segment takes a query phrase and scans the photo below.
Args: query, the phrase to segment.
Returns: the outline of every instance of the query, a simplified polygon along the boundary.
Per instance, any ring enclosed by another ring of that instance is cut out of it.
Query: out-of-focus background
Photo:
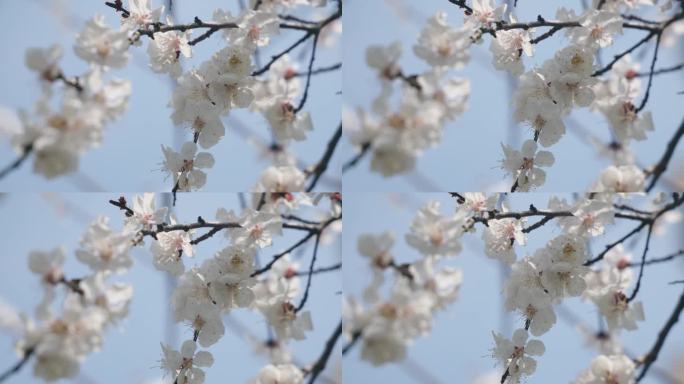
[[[387,178],[378,173],[370,172],[369,156],[344,174],[344,188],[349,191],[423,191],[428,192],[448,190],[508,191],[513,183],[499,167],[503,155],[500,144],[505,143],[518,147],[531,136],[528,126],[510,126],[511,80],[506,72],[496,70],[491,63],[490,36],[484,36],[483,44],[472,46],[470,64],[452,74],[470,79],[471,93],[467,111],[444,128],[441,143],[435,148],[429,149],[419,158],[414,172]],[[403,45],[403,55],[399,63],[405,74],[421,73],[429,66],[413,54],[412,48],[427,20],[438,11],[446,11],[450,25],[460,26],[464,23],[461,9],[445,0],[426,1],[410,0],[347,0],[343,20],[345,30],[343,57],[345,69],[344,106],[351,113],[357,106],[369,110],[370,103],[381,92],[377,76],[366,64],[365,52],[368,45],[381,44],[386,45],[399,40]],[[597,179],[601,170],[611,164],[609,160],[598,156],[594,147],[587,142],[594,137],[604,144],[610,141],[609,126],[606,118],[585,108],[577,110],[564,119],[568,133],[551,149],[557,162],[547,170],[547,181],[538,191],[584,191]],[[651,166],[663,155],[666,144],[682,122],[681,104],[684,99],[684,71],[656,76],[646,110],[652,110],[655,128],[646,141],[633,143],[631,147],[640,166]],[[519,21],[536,20],[538,14],[553,21],[557,9],[562,6],[581,14],[584,0],[567,1],[555,0],[541,1],[519,0],[514,12]],[[523,57],[526,70],[539,65],[568,43],[562,31],[536,45],[533,58]],[[684,190],[684,158],[681,143],[658,190]],[[601,52],[602,63],[607,63],[615,53],[623,51],[643,37],[643,31],[625,30],[624,36],[616,36],[616,43]],[[680,38],[668,47],[661,46],[657,68],[675,65],[684,61],[684,41]],[[653,48],[653,42],[646,49],[638,49],[632,57],[641,63],[641,70],[646,71],[650,65]],[[341,148],[349,160],[358,150],[345,139]],[[663,15],[634,11],[641,17],[659,20]],[[681,20],[673,29],[681,29],[684,24]],[[546,32],[547,28],[539,28],[536,35]],[[642,94],[647,82],[642,80]]]
[[[79,172],[50,181],[32,172],[31,158],[21,168],[0,181],[0,190],[7,191],[142,191],[170,191],[173,186],[160,170],[163,159],[161,144],[179,149],[182,142],[192,140],[188,128],[175,127],[170,119],[171,109],[167,107],[172,93],[172,83],[169,76],[154,73],[148,67],[147,42],[141,47],[131,47],[131,59],[125,68],[111,71],[111,76],[131,80],[133,91],[124,117],[106,126],[102,145],[81,157]],[[0,47],[3,57],[0,67],[0,107],[31,110],[40,93],[40,85],[35,74],[24,65],[25,50],[30,47],[47,47],[56,43],[63,47],[62,68],[67,75],[83,73],[88,65],[73,53],[74,37],[93,15],[102,14],[110,27],[118,27],[120,17],[102,1],[84,0],[10,0],[0,2],[0,19],[5,31]],[[269,124],[261,115],[245,110],[234,110],[224,120],[226,135],[218,145],[209,149],[217,162],[208,172],[207,184],[202,190],[212,192],[250,190],[270,162],[263,159],[264,145],[269,146],[271,139]],[[291,147],[303,164],[310,166],[320,159],[328,142],[340,123],[341,94],[341,70],[314,75],[305,109],[311,113],[314,129],[305,141],[294,143]],[[201,1],[173,0],[177,23],[190,23],[195,16],[210,22],[214,10],[220,8],[238,15],[242,1],[227,1],[209,0]],[[226,46],[220,31],[194,47],[192,59],[182,62],[186,70],[209,59],[213,53]],[[262,66],[273,54],[278,53],[300,38],[302,31],[283,30],[260,55]],[[334,45],[318,44],[315,68],[341,62],[339,34]],[[338,152],[333,158],[328,169],[317,190],[334,191],[340,189],[340,157]],[[309,19],[320,20],[335,11],[335,3],[322,8],[300,7],[293,9],[291,13]],[[0,135],[0,167],[6,166],[18,156],[10,146],[8,138]],[[307,43],[296,49],[290,57],[299,63],[301,72],[307,68],[311,44]],[[166,4],[167,0],[151,0],[152,7]]]
[[[87,226],[100,215],[109,216],[111,228],[120,229],[123,222],[123,213],[108,203],[108,199],[116,199],[119,195],[109,193],[71,194],[46,193],[42,194],[0,194],[0,227],[4,265],[0,270],[0,304],[31,315],[42,298],[41,282],[28,268],[28,254],[33,250],[50,250],[62,245],[66,248],[65,274],[70,278],[85,275],[89,269],[76,260],[74,253]],[[102,350],[87,357],[81,366],[81,373],[76,379],[59,381],[84,384],[117,383],[150,384],[170,383],[174,380],[168,376],[162,381],[160,341],[178,349],[183,341],[192,338],[192,331],[186,326],[174,324],[170,312],[170,294],[174,280],[153,267],[149,238],[145,246],[134,248],[132,255],[135,264],[127,273],[110,277],[111,282],[121,281],[132,284],[134,289],[129,315],[118,328],[110,328],[106,333]],[[245,383],[268,363],[266,356],[254,354],[255,346],[267,338],[267,322],[259,312],[240,309],[225,315],[226,333],[218,343],[208,348],[215,358],[215,364],[206,370],[206,383]],[[289,343],[297,366],[312,364],[320,356],[326,342],[340,321],[341,289],[341,275],[338,271],[314,275],[305,310],[311,311],[314,328],[304,341]],[[217,209],[221,207],[240,212],[238,194],[221,194],[203,193],[183,195],[174,210],[180,222],[195,222],[200,215],[207,220],[213,220]],[[316,266],[329,266],[341,262],[340,243],[336,235],[339,227],[321,241]],[[185,262],[187,268],[208,258],[229,243],[222,233],[196,246],[196,257]],[[0,334],[0,373],[19,361],[13,349],[16,337],[5,329]],[[283,237],[274,239],[274,245],[259,252],[259,258],[263,264],[273,255],[288,248],[302,237],[301,231],[285,231]],[[340,362],[339,345],[329,360],[328,369],[323,373],[321,383],[339,383]],[[312,241],[291,254],[302,270],[307,269],[313,247]],[[9,379],[8,383],[39,383],[32,375],[32,361]],[[165,195],[157,195],[157,207],[161,206]],[[134,195],[126,194],[130,203]],[[302,276],[301,287],[307,282]],[[247,194],[247,204],[252,198]]]
[[[432,331],[428,336],[417,339],[407,350],[407,358],[402,362],[375,367],[360,358],[360,342],[343,359],[344,382],[355,383],[476,383],[475,379],[490,375],[490,380],[477,383],[496,383],[504,372],[490,355],[494,344],[492,330],[510,338],[514,330],[524,326],[518,314],[504,312],[501,282],[506,271],[499,262],[485,257],[480,227],[476,233],[462,237],[463,252],[442,264],[462,269],[463,281],[458,299],[435,317]],[[361,300],[361,294],[373,278],[367,259],[356,251],[358,235],[391,230],[396,238],[391,252],[398,264],[419,260],[420,253],[406,244],[404,238],[418,209],[430,200],[440,201],[442,215],[453,215],[457,203],[447,194],[396,194],[381,193],[358,194],[346,193],[343,241],[344,261],[343,279],[344,293]],[[587,347],[582,333],[576,329],[580,323],[595,331],[598,327],[598,313],[594,304],[573,298],[556,307],[557,323],[550,331],[539,337],[546,346],[546,353],[537,359],[537,371],[525,383],[570,383],[581,369],[588,368],[591,360],[599,354],[595,349]],[[646,318],[635,332],[622,332],[621,337],[625,350],[635,357],[651,349],[658,333],[670,316],[683,289],[681,284],[667,285],[670,281],[681,280],[684,273],[684,258],[672,262],[647,266],[637,299],[643,302]],[[684,362],[684,325],[680,321],[672,330],[653,368],[641,384],[680,384]],[[681,235],[683,227],[681,222],[668,227],[667,231],[652,238],[648,257],[666,256],[684,247]],[[553,221],[529,234],[527,246],[517,251],[518,258],[532,253],[562,231]],[[540,209],[547,207],[549,194],[515,194],[506,199],[512,210],[526,210],[531,203]],[[590,245],[595,254],[606,244],[619,238],[634,227],[634,223],[624,220]],[[640,259],[645,237],[644,232],[637,240],[624,244],[634,259]],[[629,201],[634,207],[645,203],[645,197]],[[680,381],[670,381],[661,374],[668,371]],[[679,368],[679,377],[672,368],[676,363]],[[559,195],[570,200],[572,196]]]

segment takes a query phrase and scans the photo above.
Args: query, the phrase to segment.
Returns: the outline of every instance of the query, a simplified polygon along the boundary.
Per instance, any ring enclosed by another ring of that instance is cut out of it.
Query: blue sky
[[[493,69],[489,50],[490,36],[485,36],[483,44],[472,46],[470,64],[463,69],[452,72],[457,76],[468,78],[472,84],[468,110],[443,130],[443,138],[438,147],[427,150],[417,163],[416,171],[410,174],[386,178],[379,174],[370,172],[368,158],[344,174],[343,188],[348,191],[383,191],[508,190],[512,184],[498,167],[503,155],[499,143],[520,143],[530,137],[527,127],[509,128],[509,93],[506,73]],[[346,3],[343,23],[349,27],[345,29],[343,55],[345,68],[344,105],[349,108],[368,107],[379,92],[379,84],[375,73],[368,68],[365,61],[365,48],[372,44],[388,44],[399,40],[404,46],[404,54],[400,64],[406,74],[415,74],[427,69],[427,65],[412,54],[412,47],[426,20],[440,10],[447,12],[449,22],[455,25],[462,25],[462,11],[445,0],[427,1],[397,0],[367,1],[351,0]],[[593,149],[583,142],[585,135],[566,119],[568,131],[559,144],[551,147],[557,161],[547,172],[547,183],[538,191],[545,192],[586,190],[598,177],[599,171],[609,165],[607,159],[598,159]],[[655,129],[645,141],[632,146],[641,164],[652,165],[662,155],[666,143],[682,121],[681,110],[672,106],[680,102],[684,96],[676,94],[684,89],[683,75],[681,71],[656,77],[647,109],[653,112]],[[538,13],[553,20],[556,8],[561,5],[581,11],[581,1],[518,1],[517,12],[518,20],[535,20]],[[591,113],[586,110],[577,110],[570,116],[588,132],[605,140],[609,139],[608,124],[602,115]],[[526,68],[540,64],[568,42],[562,32],[537,45],[534,58],[525,58]],[[660,50],[658,64],[663,66],[681,63],[684,57],[680,39],[680,45]],[[630,46],[643,36],[640,32],[629,31],[603,56],[604,61],[614,53]],[[682,151],[680,143],[667,176],[673,180],[682,179]],[[347,140],[342,143],[343,152],[350,158],[356,151]],[[650,50],[641,62],[650,64]],[[643,71],[648,67],[642,63]]]
[[[28,269],[28,253],[33,250],[49,250],[60,245],[66,246],[67,256],[65,272],[68,276],[77,277],[87,273],[86,267],[76,261],[74,254],[81,236],[87,225],[99,215],[110,216],[110,228],[121,228],[122,213],[106,202],[119,194],[87,194],[0,194],[0,230],[3,234],[3,256],[7,263],[0,271],[0,299],[17,309],[32,314],[42,295],[40,283]],[[81,374],[74,383],[142,383],[147,380],[161,377],[162,371],[158,368],[161,355],[160,342],[171,343],[177,346],[193,336],[186,326],[173,326],[167,334],[169,301],[168,282],[165,274],[153,268],[148,247],[135,249],[132,254],[134,265],[127,273],[114,277],[110,280],[128,282],[135,288],[129,315],[122,323],[120,329],[109,329],[101,352],[90,355],[82,364]],[[267,363],[265,358],[254,355],[246,335],[251,334],[262,340],[266,337],[266,323],[261,313],[239,310],[225,317],[227,324],[240,323],[245,329],[226,327],[226,334],[219,342],[208,349],[215,356],[215,365],[207,370],[207,384],[222,383],[243,383],[253,376]],[[306,340],[290,343],[295,359],[308,365],[316,360],[340,319],[341,279],[339,272],[315,275],[306,308],[312,312],[314,328]],[[212,220],[218,206],[239,211],[237,194],[192,194],[179,201],[175,212],[182,222],[195,221],[198,215]],[[2,371],[17,361],[13,346],[15,339],[6,333],[0,333],[0,367]],[[196,246],[196,263],[205,260],[228,243],[221,234]],[[321,267],[340,263],[340,242],[336,241],[319,248],[317,265]],[[293,244],[301,238],[301,232],[290,231],[259,255],[263,261]],[[292,256],[307,266],[314,243],[308,243]],[[15,383],[33,382],[30,364],[9,382]],[[338,360],[334,354],[330,361],[330,372],[334,372]],[[133,195],[125,195],[130,202]]]
[[[112,75],[132,81],[132,94],[127,112],[123,117],[107,127],[102,145],[81,157],[80,170],[77,174],[50,181],[33,173],[28,162],[18,171],[0,181],[0,191],[62,191],[69,192],[110,190],[131,191],[170,191],[173,185],[159,170],[163,159],[161,144],[179,148],[177,131],[184,140],[190,140],[189,130],[173,126],[170,119],[171,109],[166,108],[172,91],[168,76],[156,74],[149,70],[146,46],[131,49],[132,57],[127,68],[112,71]],[[88,65],[73,54],[74,36],[91,16],[97,13],[105,14],[109,26],[117,26],[120,18],[102,1],[70,0],[11,0],[0,2],[0,21],[6,28],[5,38],[0,41],[0,46],[5,58],[0,65],[0,82],[4,90],[0,96],[0,107],[31,109],[41,91],[35,75],[24,66],[24,51],[30,47],[46,47],[58,42],[64,48],[63,69],[68,75],[84,72]],[[238,125],[262,140],[270,138],[268,124],[262,116],[248,111],[234,111],[224,121],[227,133],[220,143],[210,150],[217,162],[209,172],[204,191],[214,192],[251,190],[259,175],[269,164],[261,160],[255,148],[237,132]],[[322,155],[326,144],[339,125],[341,100],[341,72],[337,71],[314,76],[305,110],[311,111],[314,129],[307,140],[293,145],[294,152],[308,165],[315,163]],[[213,0],[199,2],[175,1],[178,20],[190,23],[195,15],[210,21],[213,10],[220,7],[236,11],[238,2]],[[219,32],[211,38],[197,45],[192,58],[184,63],[185,69],[207,60],[211,54],[225,46]],[[316,66],[327,66],[341,61],[339,43],[333,48],[318,47]],[[333,182],[321,183],[318,190],[339,190],[341,157],[335,155],[327,172]],[[302,34],[298,31],[285,31],[274,42],[262,59],[287,47]],[[0,137],[0,166],[4,167],[17,157],[7,137]],[[319,19],[333,11],[334,5],[318,13]],[[309,64],[306,54],[299,65],[302,70]],[[161,4],[162,0],[152,0],[153,5]]]
[[[463,269],[463,282],[458,300],[436,316],[432,332],[424,338],[418,338],[408,350],[408,362],[391,364],[377,368],[359,358],[360,344],[344,358],[345,382],[387,382],[407,384],[420,383],[408,371],[417,371],[411,367],[417,365],[432,375],[432,383],[468,383],[475,377],[494,369],[500,374],[504,373],[495,367],[489,351],[494,345],[491,331],[501,332],[508,337],[522,324],[517,315],[507,314],[502,317],[501,272],[499,263],[484,256],[480,227],[477,233],[463,236],[464,251],[444,264]],[[358,297],[371,280],[371,274],[367,259],[356,252],[356,243],[359,235],[366,233],[380,233],[386,230],[393,231],[396,240],[392,251],[399,263],[415,261],[421,257],[417,251],[407,245],[403,240],[418,209],[429,200],[440,201],[442,215],[453,214],[456,202],[447,194],[415,194],[383,193],[347,194],[345,203],[345,230],[343,234],[343,249],[344,255],[343,284],[345,293]],[[635,332],[623,332],[622,339],[627,349],[635,354],[645,353],[652,345],[658,332],[671,313],[682,289],[681,285],[667,285],[671,281],[680,279],[684,270],[684,262],[678,262],[652,266],[645,271],[643,283],[638,297],[643,301],[646,318]],[[567,383],[596,356],[595,350],[585,348],[580,334],[559,315],[556,325],[540,338],[546,345],[546,353],[538,359],[537,372],[526,381],[530,384],[543,383]],[[652,239],[649,255],[654,257],[666,255],[684,247],[680,236],[682,223],[671,227],[664,236]],[[657,365],[668,367],[675,355],[684,356],[684,330],[679,323],[672,331],[659,357]],[[582,302],[578,299],[567,299],[562,306],[593,328],[597,328],[597,314],[593,304]],[[530,254],[553,236],[560,234],[560,228],[551,223],[529,234],[527,246],[517,255]],[[512,210],[525,210],[532,203],[539,208],[547,207],[548,194],[515,194],[508,199]],[[614,227],[592,245],[593,250],[601,249],[603,245],[620,237],[632,228],[634,224],[628,222]],[[643,247],[644,235],[639,242],[627,244],[634,257],[638,257]],[[651,373],[641,383],[648,384],[660,383]]]

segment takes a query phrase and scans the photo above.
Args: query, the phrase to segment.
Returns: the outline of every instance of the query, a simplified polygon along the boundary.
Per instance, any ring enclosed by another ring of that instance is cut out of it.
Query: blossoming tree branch
[[[653,79],[659,75],[683,70],[682,63],[660,63],[659,54],[663,48],[672,47],[681,34],[684,17],[684,1],[619,0],[592,0],[580,14],[561,6],[554,16],[539,15],[531,21],[516,21],[513,1],[477,0],[446,0],[463,12],[464,22],[460,25],[448,21],[446,12],[439,12],[430,19],[420,32],[413,47],[413,54],[428,64],[429,69],[421,73],[412,73],[399,65],[404,47],[399,41],[386,46],[372,45],[366,51],[367,65],[376,71],[381,91],[368,108],[358,108],[355,124],[350,124],[347,137],[360,150],[344,164],[343,172],[353,168],[365,157],[370,156],[370,170],[387,177],[412,171],[423,152],[438,145],[444,128],[467,109],[470,80],[456,76],[456,71],[469,63],[472,46],[488,40],[492,64],[497,70],[505,71],[518,81],[512,96],[513,121],[530,128],[529,139],[524,140],[520,148],[502,144],[503,156],[501,167],[510,177],[509,191],[527,191],[545,184],[547,169],[555,163],[553,148],[566,134],[566,121],[573,111],[584,108],[602,115],[609,127],[611,141],[602,145],[600,152],[608,153],[613,164],[595,175],[595,183],[586,189],[597,192],[632,192],[652,190],[666,171],[675,150],[684,133],[684,120],[676,120],[660,128],[672,132],[670,140],[663,146],[662,155],[654,165],[638,166],[638,156],[631,151],[632,142],[648,140],[655,128],[648,102],[655,89]],[[525,68],[523,57],[534,57],[536,46],[549,42],[550,36],[565,33],[566,42],[550,57],[532,67]],[[626,29],[643,35],[601,64],[600,53],[622,38]],[[653,50],[644,70],[632,55],[639,49]],[[651,20],[639,16],[649,12],[659,16]],[[466,152],[454,149],[455,157]]]
[[[316,315],[306,307],[315,285],[314,276],[340,272],[341,263],[321,265],[317,257],[319,248],[334,241],[339,231],[342,200],[339,194],[303,194],[254,194],[249,206],[237,213],[218,207],[215,221],[200,217],[194,222],[179,223],[166,207],[156,208],[154,194],[135,195],[131,206],[125,197],[108,201],[124,216],[123,228],[111,228],[107,216],[101,216],[87,228],[75,253],[76,259],[90,269],[86,276],[70,276],[63,266],[68,255],[63,247],[45,251],[37,250],[29,253],[28,266],[43,286],[43,300],[36,306],[35,315],[21,314],[21,334],[16,344],[19,361],[0,375],[0,382],[4,382],[31,362],[34,377],[48,382],[75,377],[88,355],[106,347],[105,332],[127,316],[134,287],[114,280],[132,267],[131,249],[149,244],[149,254],[156,269],[177,279],[177,285],[168,299],[174,320],[190,328],[192,337],[178,346],[161,344],[161,367],[175,384],[201,384],[205,378],[204,369],[213,365],[215,358],[206,349],[219,342],[225,333],[225,316],[232,311],[250,311],[260,314],[268,326],[270,336],[260,347],[270,359],[270,363],[255,373],[254,383],[313,383],[323,374],[342,329],[340,323],[321,347],[320,357],[313,362],[295,363],[288,346],[292,342],[304,341],[316,322]],[[212,255],[197,255],[194,247],[214,236],[225,236],[229,244]],[[267,259],[262,256],[285,231],[301,234],[298,241]],[[309,263],[301,267],[289,255],[299,250],[312,249]],[[142,343],[157,343],[157,340],[141,340]],[[197,264],[186,266],[201,257]]]
[[[529,209],[518,211],[509,209],[504,194],[453,193],[455,212],[446,216],[441,213],[439,201],[428,202],[417,213],[404,239],[417,253],[414,261],[402,264],[396,261],[392,248],[396,240],[392,232],[362,234],[357,241],[358,254],[367,259],[372,278],[359,299],[346,294],[343,327],[347,342],[342,353],[346,356],[357,344],[361,349],[360,358],[376,366],[404,360],[411,343],[417,338],[429,335],[435,315],[449,308],[458,298],[464,272],[445,263],[463,251],[462,240],[480,230],[485,256],[511,268],[503,285],[504,309],[520,315],[521,324],[511,335],[493,334],[492,356],[500,365],[500,383],[519,383],[534,375],[537,365],[535,357],[546,353],[545,342],[529,336],[541,337],[557,324],[557,312],[567,298],[579,297],[600,314],[600,323],[608,326],[590,335],[598,354],[587,370],[579,373],[573,382],[577,384],[603,383],[632,384],[640,381],[649,373],[684,309],[684,290],[674,298],[670,291],[663,291],[663,299],[674,302],[671,314],[665,319],[650,319],[663,324],[654,341],[632,356],[620,344],[620,331],[637,331],[649,308],[649,303],[642,303],[639,293],[644,284],[654,284],[646,276],[651,265],[671,262],[684,257],[684,250],[676,250],[667,255],[651,255],[648,250],[655,234],[676,223],[680,225],[684,209],[684,195],[678,193],[654,195],[644,199],[638,194],[591,193],[569,201],[550,195],[546,209],[529,203]],[[526,249],[528,238],[545,225],[555,225],[561,230],[536,250]],[[627,223],[630,230],[609,242],[600,252],[591,252],[592,245],[619,223]],[[628,250],[627,241],[640,237],[643,245],[634,260]],[[571,378],[556,378],[560,382],[566,382]]]
[[[128,80],[108,80],[110,71],[128,66],[132,50],[147,44],[149,67],[153,72],[168,75],[177,85],[170,98],[171,122],[178,127],[189,129],[192,139],[175,149],[162,144],[163,169],[173,180],[169,188],[173,193],[200,189],[206,182],[206,170],[214,166],[214,158],[210,152],[199,150],[213,148],[227,134],[223,119],[234,109],[248,109],[263,116],[268,123],[273,142],[268,145],[273,164],[265,169],[254,187],[255,191],[285,192],[313,190],[327,169],[341,134],[341,125],[318,128],[331,132],[330,139],[316,163],[308,165],[300,164],[290,148],[290,143],[307,140],[307,133],[314,129],[310,113],[305,109],[314,75],[341,69],[341,62],[316,66],[317,46],[332,44],[342,15],[342,0],[334,0],[329,7],[327,0],[255,1],[238,15],[217,8],[211,17],[197,16],[187,23],[178,23],[167,14],[164,21],[164,7],[153,8],[149,0],[130,0],[128,6],[118,1],[102,3],[104,9],[110,9],[120,15],[121,27],[113,28],[106,24],[102,15],[93,16],[76,37],[74,53],[91,66],[86,73],[75,76],[65,74],[58,65],[63,53],[61,47],[31,48],[26,52],[26,65],[37,74],[43,92],[32,112],[20,111],[21,127],[12,140],[19,154],[17,159],[0,170],[0,181],[33,155],[33,171],[48,179],[77,171],[80,156],[99,145],[103,139],[105,126],[125,113],[132,86]],[[215,35],[220,33],[226,44],[196,68],[182,69],[182,59],[193,56],[193,47]],[[285,39],[285,33],[300,35],[284,49],[271,55],[263,65],[257,65],[257,60],[274,39]],[[295,6],[333,8],[332,13],[309,20],[286,13]],[[308,56],[302,69],[289,56],[298,49]]]

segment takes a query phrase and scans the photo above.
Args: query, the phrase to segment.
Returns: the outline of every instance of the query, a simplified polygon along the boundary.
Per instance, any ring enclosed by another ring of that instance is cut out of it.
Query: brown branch
[[[311,75],[315,75],[319,74],[333,71],[338,70],[342,68],[342,62],[323,67],[320,67],[311,71]],[[302,77],[307,76],[309,72],[296,72],[291,76],[296,77]]]
[[[684,194],[680,195],[676,193],[673,193],[673,201],[654,213],[649,217],[641,217],[641,223],[636,227],[619,239],[607,245],[603,251],[600,254],[584,263],[584,266],[589,266],[603,259],[606,253],[619,244],[620,244],[639,232],[646,226],[652,226],[658,218],[667,212],[675,209],[684,203]]]
[[[33,144],[31,143],[24,146],[23,150],[20,156],[7,166],[0,171],[0,179],[5,177],[13,171],[18,169],[29,157],[33,150]]]
[[[24,353],[23,357],[16,363],[1,375],[0,376],[0,382],[3,382],[13,375],[18,373],[24,365],[28,362],[35,352],[35,348],[28,348]]]
[[[219,30],[233,28],[240,28],[235,22],[219,23],[207,23],[202,21],[199,17],[195,17],[193,23],[173,25],[167,25],[160,22],[148,24],[145,28],[141,28],[137,30],[137,33],[142,36],[146,36],[154,40],[154,34],[172,31],[178,31],[183,32],[194,29],[202,29],[207,28],[208,30],[195,39],[189,42],[189,45],[194,45],[206,39]],[[121,1],[116,1],[114,2],[106,2],[105,4],[118,12],[122,12],[122,17],[126,18],[130,16],[130,12],[123,7]]]
[[[671,261],[680,256],[684,255],[684,249],[683,249],[669,255],[657,258],[652,258],[648,260],[636,263],[632,262],[633,263],[627,263],[625,267],[634,267],[644,265],[648,265],[666,262]]]
[[[320,239],[320,233],[317,233],[315,239],[313,252],[309,268],[307,283],[300,303],[295,310],[295,314],[296,313],[302,310],[308,298],[311,285],[313,272],[317,256]]]
[[[342,123],[340,122],[339,126],[330,140],[327,145],[326,150],[320,160],[316,164],[313,169],[309,174],[313,176],[311,181],[309,185],[305,191],[310,192],[314,189],[320,178],[327,169],[330,162],[333,154],[337,146],[342,135]]]
[[[650,175],[652,178],[647,188],[646,187],[646,192],[650,192],[655,186],[658,180],[667,169],[669,163],[674,153],[676,147],[684,134],[684,119],[680,124],[678,129],[670,140],[663,155],[650,173]]]
[[[360,340],[362,335],[362,332],[363,331],[359,330],[354,332],[353,331],[352,338],[342,349],[342,354],[343,356],[348,353],[355,344]]]
[[[299,104],[294,110],[294,113],[297,113],[302,110],[307,100],[310,87],[311,79],[317,46],[318,45],[319,31],[317,31],[313,37],[313,43],[309,62],[308,66],[305,86],[303,94]]]
[[[361,150],[352,158],[342,165],[342,173],[346,172],[347,171],[359,163],[360,160],[369,152],[371,145],[371,143],[366,143],[361,146]]]
[[[638,48],[642,45],[648,42],[651,38],[657,34],[656,32],[651,32],[628,49],[614,56],[612,60],[603,68],[596,71],[591,75],[594,77],[599,76],[611,70],[614,65],[623,57],[629,54]]]
[[[157,224],[156,229],[152,230],[148,230],[144,229],[139,232],[140,237],[149,236],[156,239],[158,233],[164,232],[183,231],[187,232],[194,229],[211,228],[210,230],[201,236],[191,241],[190,244],[195,245],[211,237],[223,229],[234,228],[241,228],[240,224],[236,222],[208,222],[198,215],[197,222],[186,224],[179,224],[169,225],[164,223],[162,224]],[[109,203],[125,211],[125,215],[129,217],[133,216],[134,211],[128,207],[125,199],[122,195],[118,200],[109,200]]]
[[[324,349],[320,357],[314,364],[309,372],[308,372],[311,376],[308,382],[309,384],[313,384],[322,371],[324,370],[335,346],[342,332],[342,323],[341,320],[333,333],[327,341]]]
[[[667,321],[659,333],[655,343],[649,352],[648,352],[643,360],[643,367],[641,372],[637,378],[637,382],[641,381],[645,376],[649,369],[658,357],[659,353],[663,346],[667,337],[674,325],[678,322],[680,314],[684,309],[684,291],[683,291],[675,308]]]
[[[312,37],[317,38],[321,30],[334,21],[342,17],[342,7],[341,2],[338,2],[338,6],[337,11],[321,22],[314,25],[303,26],[287,24],[281,24],[280,27],[286,29],[293,29],[307,31],[304,35],[287,48],[279,53],[271,57],[271,59],[260,69],[253,72],[251,76],[257,76],[262,74],[269,70],[274,63],[283,56],[287,54]]]
[[[458,6],[464,10],[465,15],[470,15],[473,13],[473,9],[467,5],[465,4],[465,0],[447,0],[451,3]]]
[[[636,110],[636,114],[637,113],[644,109],[648,100],[650,93],[651,88],[656,64],[658,56],[658,52],[660,45],[662,34],[663,33],[659,33],[656,38],[655,47],[651,64],[649,74],[647,86],[643,99],[639,106]]]
[[[636,296],[638,292],[641,285],[641,280],[642,280],[647,253],[649,249],[650,241],[653,229],[652,223],[648,228],[647,236],[641,260],[638,278],[634,290],[630,296],[627,300],[628,303],[632,301]]]
[[[333,217],[323,222],[320,226],[311,228],[308,234],[284,251],[281,252],[274,255],[268,263],[261,268],[255,271],[251,274],[251,278],[259,275],[270,270],[274,263],[284,256],[301,246],[314,236],[319,236],[323,231],[326,228],[331,224],[336,221],[341,220],[342,216],[336,216],[338,217]]]
[[[323,267],[315,269],[311,271],[300,271],[293,274],[293,276],[303,276],[311,274],[315,274],[328,272],[341,269],[342,265],[342,263],[338,263],[327,267]]]
[[[652,75],[650,74],[656,75],[663,74],[676,71],[683,69],[684,69],[684,63],[681,63],[676,65],[668,67],[664,67],[657,70],[653,71],[638,73],[634,76],[637,77],[644,77]]]

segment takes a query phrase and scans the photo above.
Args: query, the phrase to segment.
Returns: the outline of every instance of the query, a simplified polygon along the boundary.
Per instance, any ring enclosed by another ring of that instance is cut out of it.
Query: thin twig
[[[337,146],[342,135],[342,124],[340,121],[338,128],[330,140],[327,145],[326,150],[320,160],[316,164],[312,171],[311,170],[312,179],[309,185],[305,191],[310,192],[314,189],[320,178],[327,169],[330,162],[333,154]]]
[[[642,280],[647,253],[649,249],[650,241],[653,229],[652,223],[648,228],[648,232],[643,252],[639,270],[639,273],[634,290],[630,296],[627,300],[628,303],[632,301],[636,296],[638,292],[641,285],[641,280]]]
[[[11,172],[18,169],[29,157],[33,150],[33,144],[29,144],[24,147],[22,152],[20,156],[7,166],[0,171],[0,180],[6,176]]]
[[[652,365],[656,360],[664,344],[667,337],[674,325],[678,322],[680,314],[684,309],[684,292],[683,290],[678,302],[668,320],[659,333],[655,343],[649,352],[645,356],[643,360],[643,366],[642,370],[637,378],[637,382],[641,381],[649,370]]]
[[[0,376],[0,382],[3,382],[13,375],[19,372],[24,365],[28,362],[33,355],[35,351],[33,348],[28,348],[24,353],[23,357],[16,363],[1,375]]]
[[[649,184],[646,189],[646,192],[650,192],[655,186],[658,180],[667,169],[669,163],[674,153],[676,147],[684,134],[684,119],[680,124],[678,129],[670,140],[663,155],[650,173],[652,178]]]
[[[296,313],[302,310],[308,298],[311,285],[313,272],[317,256],[320,239],[320,234],[316,234],[313,252],[309,268],[307,283],[300,303],[295,310]]]
[[[309,372],[311,376],[308,382],[309,384],[313,384],[322,371],[324,370],[335,346],[342,332],[342,323],[341,320],[333,333],[327,341],[324,349],[320,357],[314,364]]]
[[[342,169],[342,173],[346,172],[347,171],[353,167],[369,152],[371,145],[370,143],[366,143],[361,146],[361,150],[352,158],[350,160],[343,164]]]

